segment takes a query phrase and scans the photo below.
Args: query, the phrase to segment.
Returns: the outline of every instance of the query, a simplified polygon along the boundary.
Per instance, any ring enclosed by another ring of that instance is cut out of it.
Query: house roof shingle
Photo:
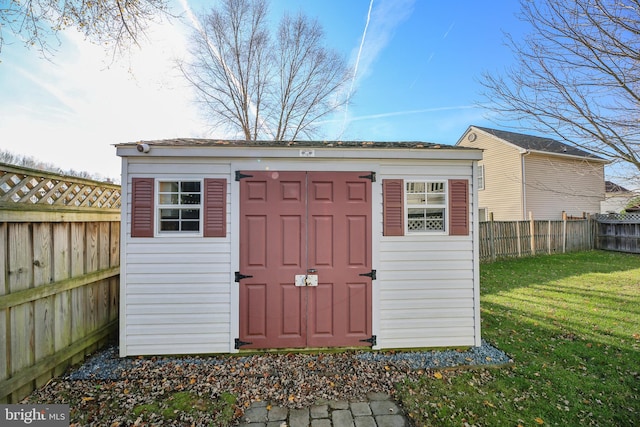
[[[608,193],[618,192],[623,193],[629,192],[629,190],[621,186],[610,181],[605,181],[605,191]]]
[[[583,157],[596,160],[605,160],[600,157],[583,150],[563,143],[550,138],[529,135],[477,126],[472,127],[486,132],[517,146],[526,150],[540,151],[555,154]]]

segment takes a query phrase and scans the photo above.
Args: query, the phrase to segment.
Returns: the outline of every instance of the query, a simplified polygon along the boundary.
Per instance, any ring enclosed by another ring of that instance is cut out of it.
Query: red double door
[[[371,338],[371,179],[368,172],[293,172],[247,171],[240,174],[240,274],[239,278],[240,328],[240,341],[246,343],[241,348],[350,347],[371,345],[364,340]]]

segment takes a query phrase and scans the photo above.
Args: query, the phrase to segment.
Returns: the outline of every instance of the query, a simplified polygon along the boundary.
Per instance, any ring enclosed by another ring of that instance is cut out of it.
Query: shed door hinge
[[[244,275],[239,273],[241,272],[236,271],[235,274],[235,282],[239,282],[240,280],[248,278],[252,278],[254,276],[250,275]]]
[[[372,172],[368,175],[359,176],[359,178],[362,178],[369,179],[373,182],[376,182],[376,173],[374,172]]]
[[[240,349],[240,347],[247,345],[251,345],[252,343],[253,342],[248,342],[242,341],[238,338],[235,338],[234,342],[235,342],[234,348],[236,349]]]
[[[361,276],[365,276],[369,277],[373,280],[376,280],[376,271],[377,270],[373,269],[368,273],[363,273],[358,275]]]
[[[239,171],[236,171],[235,174],[235,179],[236,181],[240,181],[243,178],[249,178],[254,176],[252,175],[244,174]]]
[[[366,342],[370,343],[372,347],[377,345],[377,337],[376,335],[372,335],[371,338],[365,339],[360,340],[360,342]]]

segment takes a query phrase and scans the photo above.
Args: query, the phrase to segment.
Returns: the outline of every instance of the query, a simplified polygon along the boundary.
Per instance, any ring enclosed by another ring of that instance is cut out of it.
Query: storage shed
[[[264,142],[194,139],[175,139],[115,145],[122,162],[122,230],[120,304],[120,356],[198,353],[231,353],[246,349],[351,347],[406,348],[480,345],[479,269],[476,179],[481,150],[419,142]]]

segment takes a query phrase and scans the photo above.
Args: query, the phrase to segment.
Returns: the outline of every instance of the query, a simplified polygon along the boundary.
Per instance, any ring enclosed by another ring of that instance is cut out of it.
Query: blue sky
[[[270,0],[274,26],[285,10],[294,13],[300,11],[319,20],[325,30],[328,45],[340,51],[357,70],[353,83],[354,90],[347,111],[339,111],[323,123],[324,139],[395,141],[417,140],[453,145],[470,124],[497,127],[477,104],[481,87],[478,81],[483,71],[500,71],[512,62],[512,52],[503,44],[503,30],[520,37],[525,30],[517,18],[518,2],[513,0],[494,0],[487,2],[464,0],[449,2],[429,0]],[[176,20],[152,26],[140,49],[134,48],[129,56],[114,59],[108,51],[86,42],[74,29],[61,34],[61,44],[56,55],[47,61],[37,50],[27,49],[5,31],[6,42],[0,55],[0,149],[50,162],[64,169],[81,170],[117,179],[120,174],[120,159],[116,156],[113,144],[143,140],[183,137],[234,137],[215,133],[208,127],[192,102],[192,93],[174,66],[174,59],[184,57],[189,34],[187,26]],[[172,11],[183,14],[185,23],[189,23],[184,4],[197,14],[204,11],[202,4],[213,5],[212,1],[175,0]]]

